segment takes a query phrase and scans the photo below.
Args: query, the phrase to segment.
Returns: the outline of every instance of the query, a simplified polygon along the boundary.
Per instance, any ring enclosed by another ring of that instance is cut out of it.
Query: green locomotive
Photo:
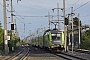
[[[63,31],[53,30],[46,30],[43,34],[39,34],[30,41],[32,41],[32,45],[37,46],[43,48],[54,50],[58,50],[56,49],[60,50],[64,49],[64,32]]]

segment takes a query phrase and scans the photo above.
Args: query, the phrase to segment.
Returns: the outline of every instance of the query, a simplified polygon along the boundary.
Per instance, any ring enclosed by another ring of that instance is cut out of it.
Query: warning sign
[[[7,36],[7,40],[10,40],[10,36]]]

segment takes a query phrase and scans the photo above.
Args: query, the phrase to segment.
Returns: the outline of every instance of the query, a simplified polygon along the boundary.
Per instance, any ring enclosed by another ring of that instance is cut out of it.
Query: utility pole
[[[71,26],[70,19],[70,15],[72,14],[68,14],[68,18],[69,22],[68,24],[69,24],[70,24],[70,25],[68,25],[68,31],[70,28],[71,30]],[[69,45],[68,43],[69,47],[71,45],[70,36],[71,33],[69,31],[68,35],[69,39],[68,37],[69,41]]]
[[[78,12],[78,23],[79,35],[79,45],[78,43],[79,46],[78,47],[80,48],[80,40],[81,42],[80,37],[80,21],[79,17],[80,19],[80,14]]]
[[[25,22],[24,24],[24,34],[25,32]]]
[[[25,32],[25,23],[23,23],[24,25],[24,34]],[[24,41],[25,39],[25,34],[24,36]]]
[[[29,30],[30,32],[30,45],[31,43],[31,39],[32,33],[31,35],[31,30]]]
[[[49,25],[49,30],[50,28],[50,13],[48,11],[48,15]]]
[[[65,46],[64,45],[65,49],[65,53],[67,50],[67,35],[66,31],[67,27],[66,29],[67,26],[65,24],[66,13],[65,6],[65,0],[63,0],[63,5],[64,17],[64,34]]]
[[[60,15],[59,8],[59,4],[57,2],[57,6],[58,10],[57,8],[58,14],[58,29],[60,32]]]
[[[61,8],[59,8],[59,4],[57,2],[57,8],[53,8],[52,10],[54,11],[54,9],[57,9],[58,17],[58,29],[60,32],[60,14],[59,9],[64,10]]]
[[[15,25],[15,36],[19,37],[18,36],[17,26],[16,23],[16,19],[14,19]]]
[[[22,22],[24,25],[24,34],[26,31],[25,32],[26,27],[26,24],[32,24],[30,23],[26,23]],[[25,34],[24,36],[24,41],[25,39]]]
[[[69,20],[70,15],[69,13],[67,18],[68,20],[68,27],[66,24],[66,44],[67,52],[69,50],[70,38],[70,34],[68,30],[70,30],[68,28],[69,24],[70,20],[69,22],[70,18]]]
[[[7,23],[6,10],[6,0],[3,0],[3,7],[4,19],[4,43],[5,55],[9,54],[8,53],[8,49],[9,51],[8,46],[7,33]]]
[[[72,25],[72,53],[73,53],[74,41],[74,36],[73,25],[73,13],[74,15],[73,11],[73,7],[71,7],[71,13]]]
[[[11,1],[11,23],[14,24],[13,17],[14,13],[13,15],[13,11],[12,0]],[[13,43],[12,47],[12,51],[14,51],[14,40],[13,40],[12,44]],[[14,30],[12,30],[12,39],[14,39],[14,35]]]
[[[10,4],[11,4],[11,24],[13,24],[14,25],[14,19],[13,16],[15,15],[13,14],[14,11],[13,10],[12,0],[10,0]],[[14,38],[14,29],[12,30],[12,39],[13,39],[13,41],[12,41],[12,51],[14,51],[14,40],[16,39]],[[19,0],[17,0],[17,4]],[[14,26],[13,27],[14,28]],[[21,1],[21,0],[20,1]]]

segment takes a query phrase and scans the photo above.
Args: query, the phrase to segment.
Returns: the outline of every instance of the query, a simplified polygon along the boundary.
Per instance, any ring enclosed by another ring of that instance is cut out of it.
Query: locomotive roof
[[[45,31],[44,34],[44,36],[47,32],[51,32],[53,34],[57,34],[62,33],[62,31],[54,30],[49,29]]]
[[[53,34],[58,34],[63,32],[61,31],[55,30],[51,30],[52,35]]]

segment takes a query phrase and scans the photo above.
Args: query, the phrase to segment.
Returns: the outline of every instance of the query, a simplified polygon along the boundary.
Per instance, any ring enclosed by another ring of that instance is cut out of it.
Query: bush
[[[90,50],[90,30],[87,30],[83,35],[83,40],[81,42],[81,47],[80,45],[81,48]]]

